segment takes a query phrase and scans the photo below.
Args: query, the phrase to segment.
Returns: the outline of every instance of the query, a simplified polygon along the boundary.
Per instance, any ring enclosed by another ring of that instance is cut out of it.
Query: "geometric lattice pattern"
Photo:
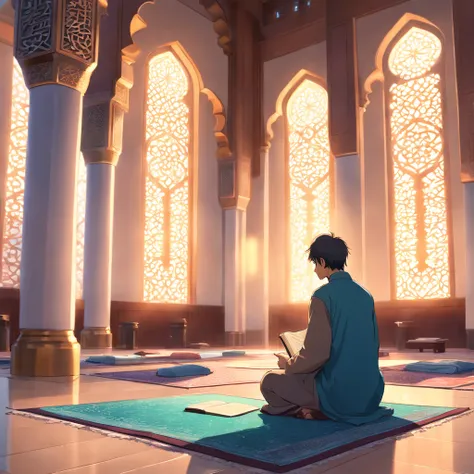
[[[29,92],[25,84],[22,71],[16,60],[14,60],[13,75],[10,143],[6,182],[4,216],[2,259],[2,287],[20,288],[20,271],[24,201],[26,159],[29,107]],[[86,172],[84,161],[81,155],[79,167],[77,206],[77,247],[76,262],[77,266],[76,279],[76,297],[82,298],[85,206]]]
[[[315,235],[330,232],[330,150],[328,128],[328,95],[325,89],[313,81],[305,79],[293,93],[288,101],[286,113],[288,128],[289,153],[288,160],[289,185],[290,265],[290,301],[295,302],[306,301],[313,290],[322,284],[315,276],[313,266],[308,263],[305,254]]]
[[[146,182],[144,272],[144,300],[165,303],[188,303],[189,277],[188,262],[189,258],[190,204],[189,188],[190,134],[190,109],[185,100],[189,90],[189,81],[184,67],[172,52],[167,51],[156,56],[149,61],[148,70],[148,85],[146,111],[146,161],[147,165]]]
[[[11,112],[11,130],[10,135],[9,158],[7,170],[4,211],[2,269],[2,286],[7,287],[20,288],[20,268],[22,237],[22,229],[24,202],[24,195],[27,141],[29,108],[29,91],[24,83],[22,71],[18,63],[14,59]]]
[[[451,296],[450,281],[450,262],[445,175],[441,83],[440,75],[431,71],[441,54],[441,42],[433,33],[418,28],[413,28],[404,35],[393,49],[389,57],[389,68],[399,79],[390,88],[390,120],[393,172],[394,241],[396,292],[396,299],[422,299],[445,298]]]

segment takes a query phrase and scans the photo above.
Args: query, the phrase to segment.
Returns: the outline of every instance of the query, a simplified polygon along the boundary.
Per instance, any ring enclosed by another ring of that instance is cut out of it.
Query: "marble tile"
[[[22,408],[182,395],[193,393],[216,393],[262,399],[258,383],[186,390],[155,385],[109,380],[84,374],[75,379],[44,379],[10,378],[7,371],[0,371],[0,474],[43,474],[61,473],[84,474],[120,474],[124,473],[143,474],[151,473],[196,474],[217,473],[230,474],[260,472],[243,466],[233,465],[210,457],[200,456],[169,446],[151,446],[138,442],[105,436],[101,433],[66,425],[57,421],[50,422],[14,415],[7,415],[7,408]],[[294,471],[295,473],[330,474],[355,473],[372,474],[474,474],[474,414],[469,414],[402,439],[353,451],[328,461]],[[393,386],[386,386],[384,401],[388,402],[460,407],[474,407],[474,392]],[[389,357],[380,361],[382,366],[394,365],[415,360],[430,360],[442,358],[474,360],[474,351],[451,351],[441,356],[428,353],[419,354],[412,351],[398,353],[392,350]],[[211,364],[229,364],[229,359],[222,359]],[[94,367],[83,371],[90,374],[98,369]],[[134,370],[136,367],[120,367],[120,370]],[[100,370],[117,370],[109,367]]]

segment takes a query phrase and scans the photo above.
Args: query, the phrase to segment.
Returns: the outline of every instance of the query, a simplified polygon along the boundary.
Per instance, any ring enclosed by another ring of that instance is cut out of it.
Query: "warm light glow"
[[[6,183],[3,238],[2,287],[20,288],[20,271],[24,198],[27,138],[28,132],[29,98],[29,92],[24,82],[22,71],[15,59],[13,70],[12,99],[11,125],[9,155]],[[76,297],[82,298],[83,262],[85,205],[85,186],[86,180],[84,160],[81,155],[79,167],[77,206],[77,250]]]
[[[313,267],[307,260],[305,252],[317,234],[329,232],[330,226],[330,151],[328,131],[328,96],[325,89],[311,80],[304,80],[289,99],[286,112],[289,137],[289,158],[290,236],[290,298],[291,302],[307,301],[313,290],[322,284],[315,275]]]
[[[259,256],[258,252],[259,248],[257,238],[253,237],[248,237],[246,240],[246,271],[247,275],[252,276],[257,276],[259,268],[258,262]]]
[[[391,72],[402,79],[406,80],[421,76],[429,72],[441,55],[442,48],[440,39],[433,34],[425,30],[415,27],[413,27],[399,40],[390,53],[388,62]]]
[[[84,244],[86,200],[87,178],[87,170],[82,153],[79,157],[78,167],[77,190],[77,233],[76,256],[76,299],[82,299],[83,295],[83,284],[84,262]]]
[[[429,73],[441,54],[441,41],[432,33],[413,27],[393,49],[389,58],[389,68],[402,79],[390,87],[391,132],[393,167],[394,221],[395,229],[394,244],[396,275],[396,298],[401,299],[445,298],[450,296],[450,275],[446,194],[445,182],[442,109],[440,74]]]
[[[149,63],[146,117],[146,157],[147,163],[145,219],[144,300],[171,303],[187,303],[189,286],[188,275],[190,214],[189,209],[189,185],[190,109],[185,100],[189,90],[188,78],[183,66],[171,51],[154,56]]]
[[[13,71],[11,123],[9,154],[6,182],[4,213],[2,269],[2,286],[7,287],[20,288],[20,268],[22,237],[22,232],[26,154],[28,127],[29,103],[29,92],[24,82],[21,69],[15,59]]]

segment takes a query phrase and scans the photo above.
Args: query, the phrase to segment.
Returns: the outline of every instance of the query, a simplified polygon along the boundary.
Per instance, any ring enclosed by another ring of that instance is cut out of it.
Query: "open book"
[[[280,339],[284,346],[289,356],[292,357],[300,351],[303,346],[307,331],[307,329],[295,332],[286,332],[279,335]]]
[[[259,410],[259,408],[254,406],[238,403],[232,403],[214,400],[191,405],[185,408],[185,411],[189,412],[229,417],[235,417]]]

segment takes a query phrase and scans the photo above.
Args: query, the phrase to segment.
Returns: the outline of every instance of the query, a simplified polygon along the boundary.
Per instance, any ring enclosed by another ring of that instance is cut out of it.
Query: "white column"
[[[226,341],[226,345],[233,346],[239,346],[244,344],[244,336],[246,328],[245,313],[245,249],[244,249],[246,233],[246,211],[237,209],[228,209],[224,211],[224,252],[225,256],[224,287],[225,323]]]
[[[474,245],[474,182],[464,183],[465,203],[466,246],[466,297],[465,301],[466,323],[467,347],[472,350],[474,350]]]
[[[261,160],[260,175],[252,181],[252,196],[247,208],[246,266],[246,344],[251,345],[268,345],[269,333],[269,264],[268,260],[269,250],[269,177],[268,173],[269,161],[269,149],[264,149],[261,154]]]
[[[111,279],[112,257],[113,213],[115,174],[115,166],[107,163],[89,163],[87,167],[87,187],[84,258],[84,329],[81,335],[81,344],[85,347],[111,347],[112,339],[110,327]]]
[[[360,159],[359,155],[350,155],[335,158],[335,233],[346,242],[350,249],[347,270],[355,280],[362,283],[362,243],[363,239],[362,234],[362,205],[361,172]]]
[[[45,85],[30,89],[30,106],[25,185],[21,267],[20,320],[21,336],[13,347],[12,374],[25,375],[31,370],[31,375],[75,375],[79,370],[79,356],[80,348],[73,334],[75,315],[75,258],[76,236],[76,186],[77,162],[79,151],[79,134],[82,112],[82,94],[77,90],[59,85]]]

